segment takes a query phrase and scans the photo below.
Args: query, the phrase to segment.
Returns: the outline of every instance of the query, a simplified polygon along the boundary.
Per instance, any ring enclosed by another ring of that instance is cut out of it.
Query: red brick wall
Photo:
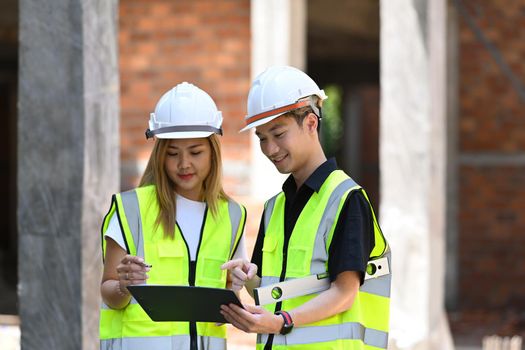
[[[525,173],[524,167],[510,166],[501,167],[489,166],[463,166],[461,170],[460,193],[461,197],[460,226],[460,269],[461,307],[471,309],[520,309],[525,310],[525,259],[523,252],[525,245]]]
[[[459,22],[460,67],[459,143],[460,163],[459,176],[459,306],[463,309],[479,309],[505,311],[525,310],[525,263],[525,163],[517,156],[525,153],[525,96],[520,96],[511,79],[515,79],[525,90],[525,0],[506,1],[504,5],[496,0],[485,1],[462,1],[465,12],[460,11]],[[476,34],[478,30],[492,46],[486,45]],[[513,78],[505,74],[507,67]],[[472,18],[473,25],[468,23],[467,18]],[[507,158],[505,165],[499,162]]]
[[[248,160],[249,139],[247,134],[238,134],[238,130],[242,127],[247,95],[250,85],[250,0],[225,0],[221,1],[203,0],[120,0],[119,61],[121,85],[121,189],[128,189],[136,185],[141,174],[142,168],[137,169],[135,164],[147,161],[153,142],[146,140],[144,134],[149,116],[162,94],[182,81],[191,82],[209,93],[223,113],[224,120],[223,129],[225,134],[222,139],[224,162]],[[243,179],[234,175],[225,179],[226,185],[234,191]]]

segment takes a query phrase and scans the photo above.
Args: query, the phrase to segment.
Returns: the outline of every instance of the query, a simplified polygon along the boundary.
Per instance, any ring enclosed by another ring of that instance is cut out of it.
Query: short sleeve
[[[262,271],[262,251],[264,240],[264,214],[261,218],[259,229],[255,245],[253,251],[251,261],[254,264],[258,267],[258,275],[260,278]]]
[[[105,233],[104,234],[105,239],[110,238],[118,244],[122,249],[126,251],[126,246],[124,240],[123,234],[120,227],[116,214],[114,214],[111,218],[107,229]]]

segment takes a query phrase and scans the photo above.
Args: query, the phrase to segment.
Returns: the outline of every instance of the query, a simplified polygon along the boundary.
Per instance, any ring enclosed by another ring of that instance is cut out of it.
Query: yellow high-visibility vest
[[[125,239],[129,254],[143,257],[153,267],[148,273],[148,284],[189,285],[190,265],[190,256],[188,247],[177,224],[174,239],[165,238],[162,226],[154,224],[159,211],[155,186],[147,186],[113,196],[111,208],[103,223],[102,230],[103,255],[105,256],[106,246],[104,235],[112,215],[116,214]],[[138,349],[190,349],[191,338],[198,343],[198,349],[226,349],[226,327],[207,322],[198,322],[194,328],[197,332],[190,332],[190,322],[153,322],[137,302],[132,298],[130,304],[120,310],[111,309],[106,304],[102,305],[100,319],[100,330],[101,350]],[[221,200],[218,206],[218,213],[214,216],[206,209],[197,255],[195,271],[195,286],[226,288],[227,271],[220,270],[221,265],[231,259],[244,229],[246,215],[245,208],[232,201]]]
[[[287,335],[274,334],[272,342],[272,349],[296,349],[307,350],[336,349],[340,350],[373,349],[386,349],[388,340],[391,274],[387,274],[380,277],[367,279],[360,288],[350,309],[321,321],[296,327]],[[369,204],[368,198],[364,190],[351,179],[342,170],[336,170],[329,175],[318,192],[314,192],[302,211],[293,229],[288,246],[285,276],[284,280],[300,278],[316,274],[328,273],[328,252],[339,216],[346,199],[352,191],[362,191]],[[282,192],[266,202],[263,216],[264,224],[264,237],[262,257],[261,286],[282,282],[281,277],[283,261],[285,196]],[[373,217],[375,244],[368,260],[386,258],[390,261],[390,251],[386,240],[381,231],[371,205]],[[282,310],[289,311],[316,297],[319,293],[282,300]],[[268,340],[269,334],[259,334],[257,338],[257,349],[263,349]],[[276,304],[264,305],[269,312],[275,312]]]

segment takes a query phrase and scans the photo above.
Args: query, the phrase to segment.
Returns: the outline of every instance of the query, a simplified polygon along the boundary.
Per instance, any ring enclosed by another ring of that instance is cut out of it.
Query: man
[[[229,269],[234,289],[240,289],[244,284],[253,296],[253,289],[296,279],[327,275],[330,281],[322,291],[280,300],[280,292],[273,297],[279,301],[262,306],[247,306],[243,309],[231,304],[222,308],[223,316],[240,330],[258,333],[257,349],[387,349],[390,285],[389,262],[390,257],[388,245],[380,229],[365,191],[338,168],[334,159],[327,160],[319,140],[322,103],[326,96],[313,80],[300,70],[287,66],[269,68],[255,79],[250,90],[245,130],[255,127],[262,151],[281,173],[291,173],[283,185],[283,191],[266,203],[251,263],[243,260],[233,260],[224,264],[222,269]]]

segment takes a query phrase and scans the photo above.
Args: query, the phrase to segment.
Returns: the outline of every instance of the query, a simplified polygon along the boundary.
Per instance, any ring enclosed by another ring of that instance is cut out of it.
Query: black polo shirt
[[[328,270],[331,281],[335,280],[338,274],[345,271],[356,271],[360,273],[362,284],[369,256],[374,244],[373,219],[369,204],[361,191],[354,191],[346,199],[338,219],[331,244],[329,248]],[[283,249],[283,259],[286,263],[286,256],[289,240],[294,226],[301,212],[314,192],[318,192],[322,185],[330,174],[338,169],[335,159],[329,159],[316,169],[299,189],[296,188],[296,182],[291,174],[282,186],[285,197],[284,229],[285,239]],[[258,235],[252,256],[252,262],[258,266],[259,277],[262,271],[262,250],[264,239],[264,222],[262,217]]]

